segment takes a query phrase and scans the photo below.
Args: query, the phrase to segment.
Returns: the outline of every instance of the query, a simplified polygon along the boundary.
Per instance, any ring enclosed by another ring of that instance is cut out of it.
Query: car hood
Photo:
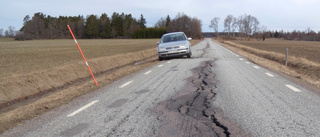
[[[175,46],[186,45],[188,41],[174,41],[176,42],[171,42],[163,43],[159,44],[159,47],[170,47]]]

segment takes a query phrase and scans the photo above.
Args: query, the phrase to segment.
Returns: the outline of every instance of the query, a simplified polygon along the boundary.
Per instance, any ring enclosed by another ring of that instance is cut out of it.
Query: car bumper
[[[187,55],[188,54],[188,50],[179,50],[175,51],[168,51],[158,52],[158,56],[161,57],[171,57],[180,56]]]

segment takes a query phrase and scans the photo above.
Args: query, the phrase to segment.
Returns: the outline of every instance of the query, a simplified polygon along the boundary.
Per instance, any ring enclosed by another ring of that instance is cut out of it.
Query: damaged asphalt
[[[162,61],[157,65],[144,71],[128,76],[113,83],[91,94],[86,95],[69,103],[69,104],[29,121],[25,124],[3,134],[5,136],[106,136],[232,136],[234,133],[239,135],[242,131],[233,123],[224,118],[220,110],[215,108],[214,104],[216,97],[219,93],[217,89],[217,81],[213,72],[213,68],[217,59],[210,55],[211,49],[211,44],[206,40],[193,47],[193,55],[191,59],[183,58],[178,58]],[[73,116],[69,117],[67,116],[93,101],[98,102],[88,107]]]
[[[203,62],[200,66],[193,69],[193,76],[188,79],[187,85],[174,96],[168,100],[160,103],[160,105],[156,107],[155,111],[157,115],[157,120],[159,120],[161,124],[160,128],[156,135],[159,136],[223,136],[230,137],[232,132],[237,135],[249,135],[243,131],[235,124],[228,121],[228,120],[221,117],[222,113],[215,109],[212,102],[214,102],[217,93],[217,89],[216,85],[217,81],[213,72],[212,71],[214,63],[214,59],[213,61],[207,61]],[[229,131],[228,126],[231,126],[232,131]],[[225,125],[224,123],[229,124]]]
[[[264,73],[269,71],[262,67],[256,68],[246,59],[239,60],[239,56],[216,43],[210,39],[206,39],[192,47],[192,58],[177,58],[161,61],[156,65],[118,80],[92,93],[78,98],[61,107],[44,114],[0,135],[1,136],[22,136],[26,137],[41,136],[133,136],[141,137],[158,136],[173,136],[177,137],[194,136],[214,137],[243,136],[319,136],[320,114],[319,108],[320,97],[297,85],[273,73],[275,77],[270,77]],[[301,92],[295,92],[286,87],[287,83],[299,88]],[[74,112],[78,112],[71,116]]]

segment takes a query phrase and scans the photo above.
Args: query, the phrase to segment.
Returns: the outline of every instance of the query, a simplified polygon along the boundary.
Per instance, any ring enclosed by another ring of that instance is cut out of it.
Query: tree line
[[[40,12],[34,14],[32,18],[28,15],[23,18],[23,26],[19,31],[15,31],[15,27],[9,26],[7,30],[0,29],[0,37],[13,37],[17,40],[46,39],[62,39],[71,37],[66,25],[70,25],[70,26],[77,38],[81,39],[112,38],[160,38],[164,33],[178,31],[184,31],[188,37],[199,38],[203,37],[201,28],[202,24],[200,19],[190,17],[183,13],[178,13],[175,18],[171,19],[169,15],[163,18],[160,18],[153,27],[146,28],[146,20],[141,13],[141,15],[139,19],[134,18],[131,14],[118,13],[114,12],[110,17],[104,13],[99,16],[95,15],[89,15],[85,18],[82,16],[65,16],[53,17]],[[291,32],[277,31],[271,31],[261,24],[257,18],[251,15],[244,14],[238,17],[229,14],[223,21],[225,33],[218,33],[219,29],[219,25],[220,18],[216,17],[211,20],[209,27],[213,29],[216,35],[222,34],[227,36],[227,38],[233,38],[237,37],[244,38],[254,38],[258,39],[273,38],[283,38],[289,40],[297,40],[320,41],[320,32],[317,33],[309,28],[304,31],[295,30]]]
[[[237,34],[242,38],[242,37],[246,37],[248,38],[252,36],[254,37],[258,37],[256,35],[266,30],[266,27],[262,26],[260,28],[260,23],[258,19],[255,17],[254,16],[245,14],[238,17],[234,17],[234,16],[230,14],[224,20],[224,32],[227,32],[227,36],[230,37],[236,37],[236,33]],[[211,21],[209,27],[213,29],[216,34],[218,35],[220,17],[214,17]]]
[[[183,32],[189,37],[196,38],[202,38],[202,31],[201,27],[202,25],[201,20],[194,17],[193,18],[183,13],[178,13],[174,19],[172,21],[168,15],[166,19],[165,18],[161,18],[155,25],[156,28],[167,28],[167,31],[170,32],[182,31]]]
[[[269,31],[265,32],[266,37],[269,38],[282,38],[288,40],[293,40],[310,41],[320,41],[320,30],[318,33],[313,30],[312,30],[309,28],[304,31],[294,30],[291,32],[286,32],[282,30],[280,31]]]
[[[169,14],[166,19],[162,18],[156,23],[154,27],[148,28],[146,26],[146,19],[141,15],[139,19],[134,18],[131,14],[118,13],[114,12],[110,18],[105,12],[99,16],[95,15],[89,15],[85,18],[82,16],[64,16],[54,17],[38,12],[33,15],[33,17],[26,15],[23,20],[23,26],[19,31],[9,37],[15,37],[16,40],[48,39],[59,39],[70,38],[70,33],[67,27],[68,24],[77,38],[82,39],[91,39],[118,38],[160,38],[164,33],[176,31],[184,31],[188,36],[192,37],[201,38],[201,23],[200,19],[188,17],[187,15],[179,13],[175,18],[171,20]],[[164,22],[164,25],[160,24]]]
[[[31,19],[28,14],[23,20],[24,23],[18,35],[17,33],[16,39],[26,40],[33,39],[57,39],[68,38],[70,37],[70,33],[67,27],[68,24],[73,31],[77,38],[93,39],[96,38],[132,38],[134,32],[140,28],[142,29],[146,29],[146,21],[142,14],[139,20],[133,18],[131,14],[118,13],[114,12],[110,18],[106,13],[101,14],[99,17],[95,15],[89,15],[85,18],[82,16],[65,16],[53,17],[49,15],[48,16],[40,12],[35,14]]]
[[[224,32],[226,32],[226,38],[233,38],[237,37],[244,38],[250,38],[261,39],[263,40],[267,38],[282,38],[288,40],[294,40],[315,41],[320,41],[320,30],[318,33],[314,31],[309,28],[304,31],[299,31],[295,30],[291,32],[287,31],[287,32],[282,31],[284,30],[279,31],[275,31],[267,30],[267,27],[260,25],[259,21],[255,16],[245,14],[238,17],[234,17],[233,15],[228,15],[224,20]],[[218,29],[220,18],[218,17],[214,17],[211,21],[209,27],[213,29],[216,34],[216,35],[223,34],[225,33],[218,33]]]

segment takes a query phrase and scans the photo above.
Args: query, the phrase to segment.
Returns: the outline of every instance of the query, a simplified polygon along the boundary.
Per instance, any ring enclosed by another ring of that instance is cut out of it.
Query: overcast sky
[[[151,0],[49,0],[1,0],[0,17],[0,29],[6,29],[10,26],[14,26],[17,31],[23,26],[23,19],[27,14],[31,17],[37,12],[56,17],[60,15],[65,16],[75,16],[82,15],[85,17],[92,14],[100,16],[103,13],[107,13],[109,17],[115,12],[128,14],[130,13],[137,19],[143,14],[147,22],[147,27],[153,27],[156,22],[162,17],[166,17],[168,15],[173,18],[180,12],[192,17],[196,17],[202,21],[202,31],[205,32],[214,31],[209,28],[210,20],[215,17],[220,17],[219,30],[223,32],[223,22],[227,15],[231,14],[236,17],[246,14],[249,14],[256,17],[260,22],[260,24],[266,26],[268,30],[280,30],[282,29],[286,31],[299,30],[305,30],[309,27],[317,32],[320,31],[320,0],[157,0],[159,1]]]

